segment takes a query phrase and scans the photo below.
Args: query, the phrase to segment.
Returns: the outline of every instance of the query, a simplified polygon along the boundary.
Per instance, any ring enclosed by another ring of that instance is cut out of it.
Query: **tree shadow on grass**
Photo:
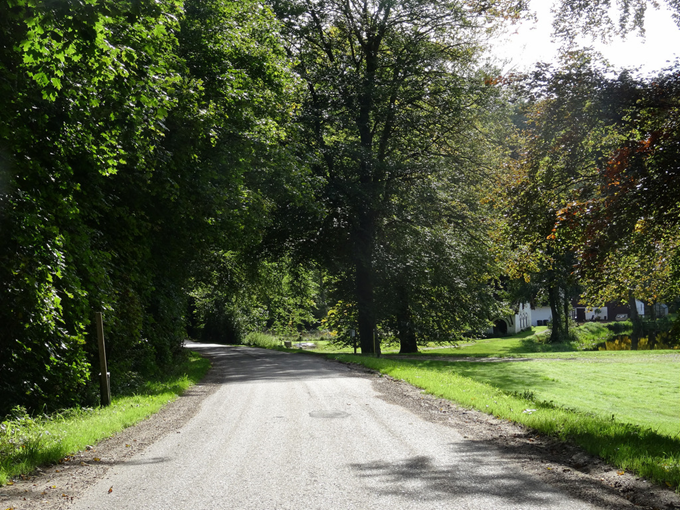
[[[535,338],[523,338],[519,345],[508,349],[508,353],[516,354],[529,353],[539,353],[572,352],[575,350],[569,343],[545,343],[537,341]]]
[[[528,389],[537,392],[551,388],[560,383],[543,375],[535,370],[534,362],[529,360],[517,360],[517,362],[495,362],[461,361],[453,363],[436,360],[410,362],[423,369],[441,371],[443,375],[453,373],[457,375],[469,378],[475,381],[490,385],[507,393],[522,392]]]

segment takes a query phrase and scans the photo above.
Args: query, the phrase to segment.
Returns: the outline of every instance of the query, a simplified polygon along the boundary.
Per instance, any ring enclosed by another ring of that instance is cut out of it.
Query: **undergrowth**
[[[246,335],[242,341],[242,345],[244,345],[269,349],[274,349],[282,347],[282,341],[276,336],[264,333],[252,332]]]

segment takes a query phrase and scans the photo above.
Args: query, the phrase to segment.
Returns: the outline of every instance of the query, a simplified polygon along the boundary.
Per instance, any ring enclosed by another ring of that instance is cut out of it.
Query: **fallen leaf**
[[[620,476],[626,473],[624,472],[626,471],[621,470],[616,472],[618,473],[617,474]]]
[[[102,459],[98,457],[94,457],[93,460],[96,462],[100,462],[101,460]]]
[[[14,482],[10,481],[6,483],[8,484],[6,485],[14,485]]]

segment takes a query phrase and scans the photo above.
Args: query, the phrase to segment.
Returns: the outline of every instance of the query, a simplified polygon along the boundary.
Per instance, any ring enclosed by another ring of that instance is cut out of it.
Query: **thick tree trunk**
[[[418,348],[409,305],[408,295],[406,290],[401,287],[399,294],[399,312],[397,313],[398,333],[400,344],[400,353],[402,354],[418,352]]]
[[[375,320],[373,310],[373,293],[372,272],[370,267],[366,267],[366,264],[357,263],[356,268],[356,291],[358,312],[359,341],[362,354],[370,354],[379,352],[379,344],[374,346],[374,342],[378,341],[374,338]]]
[[[358,230],[355,234],[355,284],[358,312],[359,341],[362,354],[380,354],[379,339],[375,336],[374,291],[372,261],[372,253],[374,238],[374,220],[372,210],[364,213]]]
[[[631,350],[637,350],[638,348],[639,341],[642,335],[642,321],[638,313],[636,304],[636,300],[633,292],[629,291],[628,299],[628,303],[630,311],[630,316],[633,327],[631,338]]]

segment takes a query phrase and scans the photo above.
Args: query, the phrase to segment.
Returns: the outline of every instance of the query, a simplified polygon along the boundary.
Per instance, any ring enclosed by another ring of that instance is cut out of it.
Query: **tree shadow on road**
[[[604,489],[601,484],[591,480],[579,480],[579,494],[588,494],[587,498],[571,493],[572,504],[565,503],[566,488],[547,483],[534,475],[521,471],[517,465],[509,461],[499,461],[499,456],[508,453],[500,451],[487,441],[465,441],[448,445],[451,462],[447,464],[436,463],[431,457],[417,456],[394,462],[379,461],[354,464],[349,467],[358,475],[368,480],[367,485],[381,496],[395,496],[411,501],[445,502],[454,506],[464,504],[463,500],[472,500],[481,506],[492,508],[583,508],[587,503],[598,507],[611,508],[617,498],[615,492]]]
[[[354,373],[342,365],[330,362],[316,357],[296,355],[278,351],[242,346],[192,343],[187,347],[209,358],[213,366],[207,376],[201,383],[228,384],[263,382],[261,383],[313,379],[335,378],[354,375]]]

